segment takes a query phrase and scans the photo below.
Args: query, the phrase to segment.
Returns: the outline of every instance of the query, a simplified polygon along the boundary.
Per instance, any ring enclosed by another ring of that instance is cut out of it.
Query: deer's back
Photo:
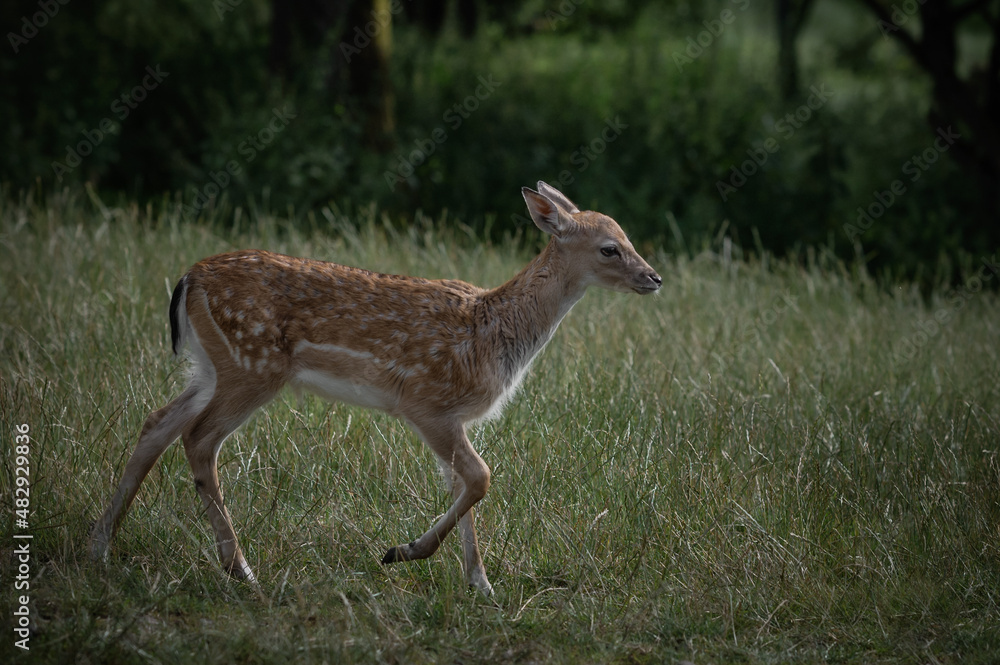
[[[189,311],[199,308],[211,317],[191,316],[200,337],[222,337],[235,366],[250,375],[282,373],[285,379],[331,398],[395,412],[403,411],[418,403],[428,408],[461,411],[472,418],[487,410],[502,389],[487,367],[493,355],[477,331],[482,321],[482,289],[458,280],[432,280],[383,274],[336,264],[254,250],[218,255],[196,264],[187,274]]]

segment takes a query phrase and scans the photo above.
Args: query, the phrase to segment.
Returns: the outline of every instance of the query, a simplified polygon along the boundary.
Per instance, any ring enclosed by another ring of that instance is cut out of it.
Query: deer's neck
[[[532,360],[551,338],[562,319],[582,296],[586,288],[566,277],[571,273],[551,240],[542,253],[510,281],[488,292],[484,297],[486,324],[491,333],[491,343],[496,345],[503,372],[512,381],[517,382]]]

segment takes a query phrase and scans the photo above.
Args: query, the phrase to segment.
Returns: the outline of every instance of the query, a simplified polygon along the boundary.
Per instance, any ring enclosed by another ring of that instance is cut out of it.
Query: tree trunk
[[[392,17],[390,0],[357,0],[349,7],[340,42],[354,46],[348,61],[347,88],[349,95],[358,103],[362,116],[365,143],[371,148],[384,153],[392,149],[395,126],[395,95],[391,80],[390,67],[392,44]],[[338,48],[332,57],[345,58],[343,50]]]
[[[925,0],[920,6],[920,39],[905,28],[911,19],[896,3],[888,6],[877,0],[860,0],[876,15],[881,32],[896,39],[930,77],[932,82],[932,106],[927,118],[934,132],[951,129],[961,135],[951,147],[954,160],[977,179],[983,194],[983,241],[995,246],[1000,240],[1000,227],[995,223],[1000,211],[1000,13],[997,3],[986,0],[967,0],[962,4],[939,0]],[[960,25],[972,15],[978,15],[992,31],[991,53],[985,67],[974,71],[964,80],[959,77],[957,66],[957,41]]]
[[[812,0],[776,0],[776,11],[778,42],[778,76],[779,88],[783,97],[787,100],[795,96],[799,89],[798,72],[798,62],[796,48],[796,42],[812,4]]]

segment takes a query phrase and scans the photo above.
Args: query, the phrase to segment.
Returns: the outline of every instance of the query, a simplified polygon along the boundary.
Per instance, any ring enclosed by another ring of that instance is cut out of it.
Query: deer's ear
[[[568,213],[575,213],[580,212],[579,208],[561,192],[555,188],[542,181],[538,181],[537,186],[540,193],[548,198]]]
[[[574,222],[570,217],[559,208],[551,199],[524,186],[521,191],[532,219],[536,226],[545,233],[558,237],[567,231]]]

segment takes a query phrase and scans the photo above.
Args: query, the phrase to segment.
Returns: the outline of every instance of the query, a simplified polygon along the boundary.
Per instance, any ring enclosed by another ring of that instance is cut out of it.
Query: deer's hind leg
[[[107,508],[100,519],[95,523],[90,534],[89,549],[91,557],[96,560],[103,559],[107,554],[110,544],[126,512],[133,501],[141,484],[159,457],[180,435],[183,429],[194,419],[209,400],[214,387],[210,384],[196,379],[180,396],[162,408],[151,413],[146,419],[135,449],[127,464],[120,482]]]
[[[225,439],[233,432],[258,408],[269,402],[277,391],[273,388],[250,384],[241,385],[233,383],[224,388],[220,387],[206,407],[184,431],[182,438],[186,455],[194,476],[195,487],[202,500],[215,535],[218,552],[223,568],[234,577],[253,582],[255,578],[239,546],[231,518],[225,506],[219,480],[217,461],[220,448]]]

